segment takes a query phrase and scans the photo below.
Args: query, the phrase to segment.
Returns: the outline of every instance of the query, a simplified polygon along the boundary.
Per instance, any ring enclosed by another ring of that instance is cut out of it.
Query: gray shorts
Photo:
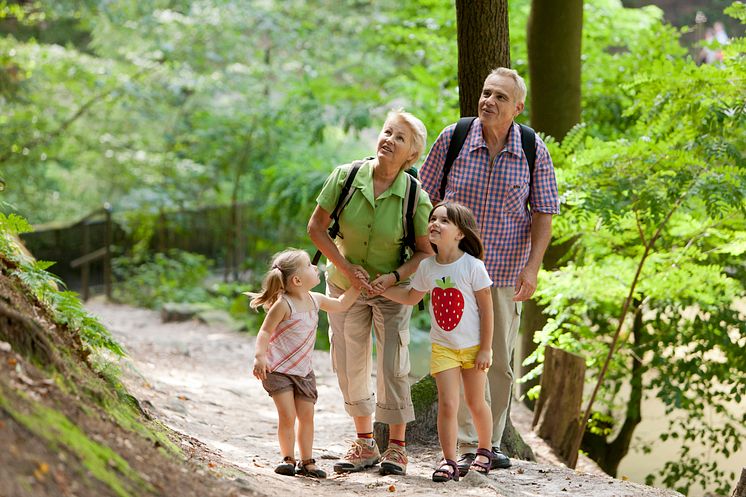
[[[269,373],[266,379],[261,382],[263,386],[270,396],[289,390],[293,390],[294,398],[311,402],[315,404],[318,397],[315,375],[312,370],[307,376],[303,377],[275,372]]]

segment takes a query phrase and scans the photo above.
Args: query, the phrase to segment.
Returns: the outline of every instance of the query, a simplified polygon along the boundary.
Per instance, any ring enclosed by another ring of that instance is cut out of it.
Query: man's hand
[[[520,301],[525,301],[531,298],[535,291],[537,286],[537,281],[538,269],[534,270],[525,266],[517,278],[513,300],[517,302]]]

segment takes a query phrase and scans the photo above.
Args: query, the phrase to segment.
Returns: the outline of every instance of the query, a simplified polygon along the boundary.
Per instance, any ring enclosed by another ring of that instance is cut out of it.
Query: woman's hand
[[[480,349],[475,359],[475,367],[480,370],[485,371],[491,366],[492,358],[492,351],[489,349]]]
[[[369,274],[362,266],[353,264],[347,264],[343,270],[343,272],[354,288],[365,290],[369,293],[373,290],[369,282]]]
[[[263,354],[259,354],[261,355],[256,355],[253,368],[253,375],[258,379],[262,381],[266,379],[269,372],[269,367],[266,358]]]
[[[369,296],[376,296],[381,294],[387,289],[392,286],[396,283],[396,276],[392,273],[387,273],[383,275],[379,275],[376,279],[370,283],[372,289],[368,293]]]

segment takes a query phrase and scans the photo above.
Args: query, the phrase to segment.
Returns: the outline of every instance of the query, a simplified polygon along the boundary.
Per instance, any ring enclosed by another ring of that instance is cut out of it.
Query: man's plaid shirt
[[[513,287],[518,275],[527,262],[530,250],[531,211],[559,214],[559,201],[553,165],[545,143],[536,136],[536,160],[529,193],[530,172],[521,144],[520,125],[513,123],[506,146],[494,161],[494,166],[490,168],[488,148],[482,134],[481,120],[475,119],[460,153],[452,165],[448,178],[444,200],[456,201],[470,208],[474,214],[480,229],[485,251],[485,264],[495,287]],[[449,144],[455,128],[454,124],[445,128],[435,142],[420,170],[423,187],[429,194],[433,205],[441,200],[439,193],[444,164]]]

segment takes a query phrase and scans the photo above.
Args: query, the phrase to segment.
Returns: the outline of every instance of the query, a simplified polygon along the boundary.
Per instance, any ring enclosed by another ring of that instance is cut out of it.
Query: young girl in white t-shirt
[[[431,294],[430,304],[432,352],[430,370],[436,381],[438,392],[438,434],[444,458],[432,475],[433,481],[442,482],[459,479],[459,470],[455,461],[457,452],[457,414],[459,403],[460,382],[463,381],[465,399],[475,425],[479,445],[471,469],[484,474],[489,473],[492,457],[491,447],[492,419],[491,412],[485,398],[486,374],[492,359],[493,310],[490,288],[492,283],[482,260],[484,250],[473,214],[465,206],[452,202],[441,202],[433,208],[429,216],[428,237],[437,255],[422,261],[411,282],[411,288],[400,286],[388,288],[383,295],[397,302],[413,305],[420,301],[426,292]]]

